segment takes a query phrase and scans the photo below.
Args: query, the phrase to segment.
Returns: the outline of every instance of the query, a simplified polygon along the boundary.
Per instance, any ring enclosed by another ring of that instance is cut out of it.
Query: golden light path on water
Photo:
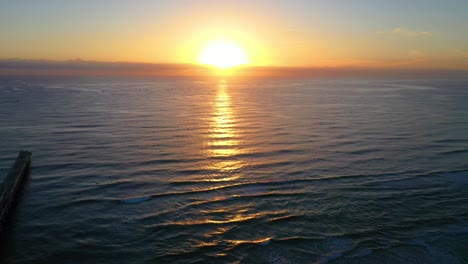
[[[210,121],[210,131],[208,141],[207,139],[208,151],[207,156],[214,161],[209,164],[209,169],[213,172],[213,176],[208,180],[213,182],[220,181],[231,181],[240,177],[240,173],[235,173],[243,167],[243,162],[235,159],[235,156],[240,153],[239,147],[241,142],[236,130],[236,122],[231,103],[231,99],[228,90],[228,86],[225,81],[221,81],[218,83],[216,96],[214,102],[214,106],[212,118]]]
[[[208,122],[209,131],[205,144],[207,146],[205,154],[209,162],[206,168],[210,171],[207,178],[200,180],[203,182],[210,182],[223,185],[220,186],[243,186],[239,181],[245,181],[242,171],[246,164],[238,155],[245,152],[245,147],[242,146],[243,142],[239,127],[236,112],[232,105],[231,96],[229,92],[229,85],[224,81],[220,81],[216,88],[216,94],[213,101],[213,107],[211,117]],[[257,237],[250,234],[246,236],[242,236],[237,239],[226,239],[222,237],[233,228],[224,224],[231,224],[235,223],[242,224],[243,222],[262,217],[275,216],[285,212],[259,211],[250,209],[250,204],[240,203],[235,203],[221,207],[209,208],[199,211],[199,218],[191,220],[183,225],[193,225],[208,224],[217,226],[213,229],[207,229],[202,238],[194,245],[196,248],[217,247],[224,244],[225,248],[220,252],[216,256],[225,256],[229,250],[238,245],[243,244],[259,244],[268,242],[273,238],[269,236],[263,236]],[[207,197],[208,202],[216,201],[220,201],[243,195],[240,193],[227,193],[220,191],[216,195]],[[207,200],[203,200],[199,203],[206,204]]]

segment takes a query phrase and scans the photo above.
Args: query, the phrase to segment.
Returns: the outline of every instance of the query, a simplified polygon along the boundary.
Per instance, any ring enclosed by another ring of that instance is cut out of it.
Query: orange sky
[[[208,0],[192,1],[139,1],[115,0],[112,4],[86,0],[74,3],[63,1],[22,1],[4,2],[0,11],[0,59],[14,58],[30,59],[67,60],[78,58],[92,61],[162,63],[198,63],[201,51],[209,44],[220,39],[230,41],[244,50],[252,66],[327,67],[422,68],[427,69],[468,69],[468,19],[464,11],[468,4],[455,0],[444,2],[432,0],[408,3],[401,0],[390,3],[366,0],[356,1],[282,1],[276,0],[242,1],[212,1]]]

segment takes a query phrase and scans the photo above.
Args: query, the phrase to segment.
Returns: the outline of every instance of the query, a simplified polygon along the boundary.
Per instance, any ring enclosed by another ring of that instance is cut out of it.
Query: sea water
[[[217,78],[208,80],[155,78],[1,77],[0,82],[0,175],[4,175],[20,149],[32,151],[32,168],[28,183],[7,234],[7,244],[1,257],[9,263],[468,263],[468,80],[294,79],[259,79],[243,80]]]

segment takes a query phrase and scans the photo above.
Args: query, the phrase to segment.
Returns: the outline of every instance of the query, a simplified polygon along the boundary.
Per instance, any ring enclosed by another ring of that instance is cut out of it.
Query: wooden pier
[[[15,202],[21,189],[26,181],[25,179],[28,175],[31,162],[31,152],[25,151],[20,151],[20,152],[9,172],[0,187],[0,222],[1,224],[5,223],[11,209],[15,206]]]

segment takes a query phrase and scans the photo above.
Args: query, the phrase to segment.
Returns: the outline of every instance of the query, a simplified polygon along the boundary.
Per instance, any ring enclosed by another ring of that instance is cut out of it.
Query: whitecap
[[[138,204],[149,200],[153,197],[149,196],[144,196],[142,197],[138,197],[126,199],[122,200],[122,202],[129,204]]]

